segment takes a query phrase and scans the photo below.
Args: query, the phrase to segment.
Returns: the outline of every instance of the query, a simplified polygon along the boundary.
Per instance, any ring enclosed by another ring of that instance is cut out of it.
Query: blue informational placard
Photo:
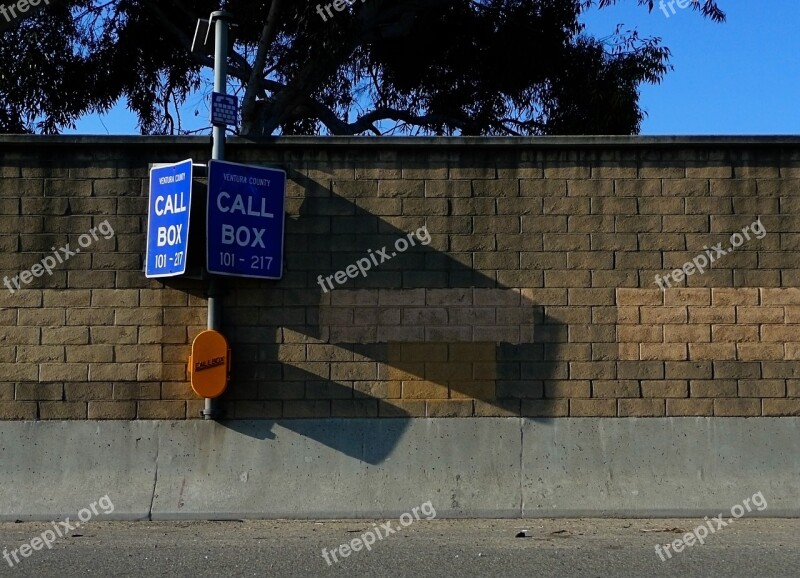
[[[177,276],[186,273],[187,251],[189,232],[192,185],[192,159],[180,163],[155,167],[150,170],[150,187],[145,268],[146,277],[153,278]]]
[[[216,92],[212,92],[211,111],[211,123],[217,125],[221,125],[238,126],[239,117],[238,102],[238,98],[234,95],[228,95]]]
[[[283,255],[286,179],[286,173],[281,170],[213,160],[209,162],[208,183],[207,232],[207,272],[221,275],[269,279],[281,279],[283,271]]]

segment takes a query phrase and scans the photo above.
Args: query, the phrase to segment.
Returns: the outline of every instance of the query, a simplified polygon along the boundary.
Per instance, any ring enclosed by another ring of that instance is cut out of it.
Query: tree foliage
[[[354,4],[330,17],[318,0],[227,0],[222,7],[236,16],[235,45],[229,60],[230,85],[243,99],[243,134],[252,136],[278,134],[421,134],[454,135],[637,134],[644,114],[638,103],[641,83],[658,83],[669,70],[669,49],[657,38],[641,38],[637,32],[619,29],[602,39],[587,34],[580,20],[584,11],[607,7],[618,0],[351,0]],[[196,22],[221,6],[213,0],[61,0],[0,35],[0,132],[56,133],[87,114],[107,112],[121,98],[138,117],[142,134],[175,134],[185,130],[178,111],[189,96],[204,90],[212,60],[189,51]],[[692,7],[714,21],[725,20],[714,0],[693,0]],[[654,10],[654,0],[635,0],[645,9]]]

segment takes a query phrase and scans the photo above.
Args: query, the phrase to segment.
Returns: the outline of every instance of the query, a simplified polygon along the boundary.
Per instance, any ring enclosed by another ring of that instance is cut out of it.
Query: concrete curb
[[[221,424],[200,421],[72,422],[0,422],[0,521],[64,519],[107,494],[116,508],[106,519],[153,520],[271,518],[391,518],[430,500],[440,517],[695,517],[730,512],[730,508],[761,490],[769,508],[746,516],[793,517],[800,516],[800,455],[796,448],[800,427],[799,418],[529,419],[520,418],[424,419],[337,419],[227,422]]]

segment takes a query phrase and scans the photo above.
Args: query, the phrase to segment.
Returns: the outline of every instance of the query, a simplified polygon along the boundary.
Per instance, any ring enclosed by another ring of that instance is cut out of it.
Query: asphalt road
[[[795,577],[800,575],[800,520],[741,519],[707,537],[704,545],[695,544],[661,562],[654,545],[671,542],[704,521],[695,520],[419,520],[377,540],[375,544],[342,558],[339,546],[377,528],[385,536],[384,521],[256,521],[214,522],[90,522],[53,542],[51,551],[36,541],[41,550],[32,551],[12,567],[0,558],[0,576],[62,577],[79,576],[305,577],[317,576],[514,577],[599,577],[690,576]],[[0,547],[9,552],[54,527],[47,523],[0,524]],[[326,563],[321,548],[340,551],[337,562]],[[399,520],[391,520],[391,529],[400,528]],[[514,537],[524,528],[528,537]]]

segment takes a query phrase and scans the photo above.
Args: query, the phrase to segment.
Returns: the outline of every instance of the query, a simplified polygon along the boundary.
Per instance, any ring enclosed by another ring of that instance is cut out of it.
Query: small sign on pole
[[[213,160],[209,162],[207,224],[207,269],[209,273],[231,276],[270,279],[281,279],[283,271],[283,253],[285,206],[286,174],[283,170]]]
[[[187,251],[189,234],[192,185],[192,159],[175,164],[165,165],[152,168],[150,172],[150,185],[145,272],[147,278],[155,278],[176,276],[186,273]]]
[[[239,116],[238,98],[234,95],[230,95],[214,92],[212,94],[211,117],[211,123],[215,125],[230,126],[238,126]]]

